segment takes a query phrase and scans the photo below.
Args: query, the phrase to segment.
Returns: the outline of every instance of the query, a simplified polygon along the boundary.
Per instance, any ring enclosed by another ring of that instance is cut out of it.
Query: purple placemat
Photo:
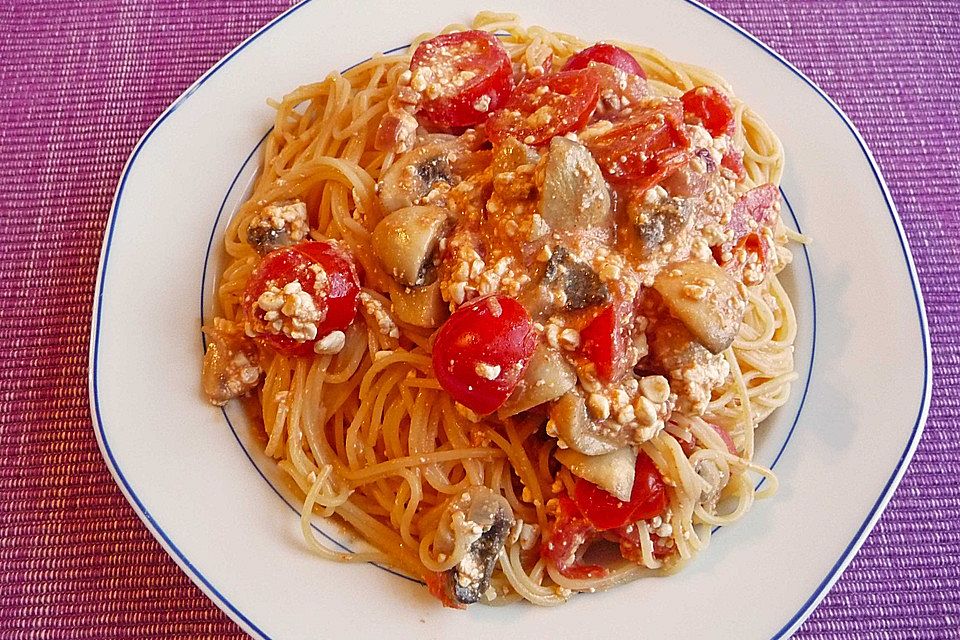
[[[13,638],[243,637],[239,629],[192,585],[142,526],[113,483],[97,449],[89,417],[87,383],[89,317],[100,242],[117,178],[138,137],[170,101],[215,61],[289,4],[281,0],[260,2],[116,0],[78,3],[4,0],[0,12],[0,408],[0,637]],[[926,296],[934,350],[935,383],[929,421],[915,457],[883,518],[839,582],[798,634],[799,638],[960,638],[960,206],[960,82],[960,8],[948,1],[887,2],[711,0],[709,4],[763,39],[825,88],[858,125],[877,157],[903,219]]]

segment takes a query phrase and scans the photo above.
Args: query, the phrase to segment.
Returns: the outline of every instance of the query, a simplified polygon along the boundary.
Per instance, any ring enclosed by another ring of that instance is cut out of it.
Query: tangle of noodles
[[[491,581],[499,604],[523,599],[539,605],[559,605],[573,592],[610,588],[654,571],[672,572],[708,545],[712,526],[730,524],[744,515],[755,499],[776,492],[775,474],[753,462],[755,427],[787,399],[794,379],[793,346],[798,324],[790,301],[774,273],[751,290],[739,336],[724,353],[732,372],[700,418],[674,413],[666,429],[641,446],[669,484],[669,536],[677,553],[667,562],[655,556],[649,523],[638,523],[642,564],[624,561],[612,564],[604,578],[571,579],[529,549],[537,549],[551,517],[552,499],[571,488],[574,478],[551,459],[558,441],[538,436],[543,424],[489,417],[475,423],[463,416],[432,374],[430,330],[399,323],[399,339],[382,332],[376,315],[362,305],[357,321],[347,330],[344,349],[333,356],[290,357],[274,352],[262,354],[263,381],[254,393],[265,436],[265,449],[303,495],[302,531],[309,547],[323,558],[343,562],[381,562],[420,580],[456,566],[468,549],[440,555],[433,546],[446,503],[472,485],[484,485],[507,498],[516,518],[530,525],[528,537],[508,538]],[[394,152],[376,150],[373,140],[401,74],[409,67],[410,53],[375,57],[316,83],[301,86],[277,102],[274,129],[267,138],[259,178],[225,233],[224,245],[228,260],[217,290],[221,314],[214,326],[228,329],[242,323],[240,306],[247,281],[260,259],[244,234],[253,216],[268,203],[298,199],[306,204],[312,237],[337,239],[348,248],[361,268],[363,291],[389,308],[392,282],[371,249],[370,233],[384,214],[376,190],[377,180],[394,159]],[[732,87],[709,70],[671,60],[656,50],[620,42],[641,63],[654,93],[675,98],[696,85],[715,85],[733,99],[737,143],[744,150],[745,188],[779,182],[784,164],[781,143],[760,117],[736,97]],[[513,15],[481,13],[471,25],[449,25],[444,33],[471,28],[497,32],[512,61],[533,66],[543,60],[545,50],[561,60],[589,44],[573,36],[520,25]],[[333,517],[347,524],[369,543],[369,551],[351,554],[333,550],[314,535],[309,524],[314,516]],[[786,240],[803,240],[778,226],[776,247],[784,263],[789,260]],[[695,439],[701,446],[688,458],[675,436]],[[711,423],[730,433],[738,451],[734,456]],[[762,493],[753,489],[760,476],[767,479]]]

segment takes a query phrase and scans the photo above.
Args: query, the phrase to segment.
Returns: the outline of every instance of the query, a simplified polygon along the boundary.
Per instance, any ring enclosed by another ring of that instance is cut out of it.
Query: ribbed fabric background
[[[139,136],[175,97],[219,58],[289,4],[281,0],[259,2],[112,0],[72,3],[47,0],[0,1],[0,475],[0,638],[49,638],[242,637],[241,631],[191,584],[140,523],[109,476],[95,443],[88,408],[87,371],[89,321],[101,238],[118,175]],[[836,586],[798,633],[799,638],[960,638],[960,238],[960,6],[951,2],[710,0],[709,4],[764,40],[818,82],[852,118],[877,156],[906,228],[926,297],[933,343],[935,378],[930,418],[915,457],[883,518]]]

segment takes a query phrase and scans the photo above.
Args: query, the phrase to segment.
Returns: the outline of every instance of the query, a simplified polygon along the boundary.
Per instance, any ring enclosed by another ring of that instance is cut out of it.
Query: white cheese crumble
[[[730,366],[723,354],[711,354],[706,351],[703,362],[691,361],[685,367],[671,371],[670,376],[676,386],[675,390],[680,399],[680,409],[686,413],[699,416],[705,412],[712,396],[712,390],[725,382],[730,372]]]
[[[473,106],[474,110],[479,112],[486,113],[489,109],[491,102],[491,95],[483,95],[474,102]]]
[[[398,339],[400,335],[399,329],[392,317],[386,310],[381,301],[363,290],[359,295],[359,298],[367,315],[374,319],[380,332],[384,335],[391,338]]]
[[[262,310],[267,332],[274,334],[283,334],[299,342],[311,341],[317,337],[317,324],[325,319],[325,313],[316,307],[313,297],[302,289],[301,284],[297,279],[286,284],[282,289],[272,286],[261,294],[257,301],[257,307]],[[253,331],[248,325],[248,334]]]
[[[315,343],[314,348],[315,353],[322,355],[330,355],[339,353],[345,345],[345,335],[343,331],[336,330],[331,332]]]
[[[482,362],[478,362],[475,367],[476,374],[480,377],[487,380],[494,380],[500,376],[501,368],[499,365],[493,365]]]

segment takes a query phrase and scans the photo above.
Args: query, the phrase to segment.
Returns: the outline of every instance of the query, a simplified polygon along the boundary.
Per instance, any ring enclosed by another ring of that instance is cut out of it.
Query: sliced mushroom
[[[450,600],[462,604],[476,603],[490,586],[490,579],[507,536],[514,522],[513,512],[507,500],[501,495],[484,486],[472,486],[449,504],[441,515],[434,546],[438,552],[449,556],[457,550],[466,547],[467,551],[458,564],[444,573],[442,585]]]
[[[517,414],[560,397],[575,386],[577,379],[575,371],[559,351],[541,343],[533,353],[522,378],[513,393],[498,413],[501,419]]]
[[[387,271],[401,284],[408,286],[418,286],[425,283],[428,272],[432,266],[432,256],[442,235],[447,228],[450,217],[446,210],[433,206],[413,206],[394,211],[379,222],[372,235],[372,242],[374,249]]]
[[[637,454],[633,448],[627,447],[606,454],[595,456],[589,456],[570,449],[556,451],[555,458],[575,475],[584,479],[598,486],[620,500],[629,501],[631,497],[635,476],[635,469]]]
[[[655,279],[654,287],[677,319],[681,320],[695,338],[712,353],[716,354],[730,346],[738,333],[745,309],[746,300],[735,280],[724,270],[714,263],[689,260],[666,266]]]
[[[379,186],[379,193],[382,204],[387,211],[392,211],[417,204],[433,189],[442,184],[453,186],[455,179],[454,161],[457,153],[461,151],[461,146],[456,139],[428,143],[400,156],[381,178]]]
[[[598,425],[590,419],[584,398],[576,390],[568,392],[551,406],[549,416],[556,429],[558,438],[571,449],[587,455],[594,456],[605,454],[619,449],[620,445],[608,438],[604,437]]]
[[[589,265],[577,259],[565,247],[557,247],[547,263],[543,282],[549,286],[556,286],[563,291],[566,302],[563,304],[565,310],[579,310],[590,306],[607,303],[610,299],[610,292],[607,286],[592,269]]]
[[[208,327],[205,331],[208,342],[207,350],[203,360],[202,385],[205,395],[212,404],[222,406],[232,399],[241,396],[254,388],[259,381],[262,371],[259,365],[259,355],[253,342],[243,336]]]
[[[598,228],[608,229],[612,222],[611,197],[599,167],[587,147],[563,137],[554,137],[551,142],[544,172],[539,212],[543,219],[555,232],[578,232]]]
[[[429,328],[434,328],[439,326],[449,314],[449,307],[442,299],[439,280],[435,281],[429,284],[415,287],[402,287],[391,294],[392,307],[395,314],[400,321],[420,327]]]
[[[306,239],[309,232],[309,228],[306,204],[301,201],[285,201],[267,205],[251,219],[247,229],[247,240],[258,254],[264,255],[282,247],[298,243]]]
[[[670,199],[663,188],[658,186],[645,192],[643,196],[633,198],[628,204],[628,214],[635,228],[639,242],[638,250],[643,258],[661,249],[670,254],[668,242],[676,246],[678,240],[690,233],[695,219],[693,201]]]

